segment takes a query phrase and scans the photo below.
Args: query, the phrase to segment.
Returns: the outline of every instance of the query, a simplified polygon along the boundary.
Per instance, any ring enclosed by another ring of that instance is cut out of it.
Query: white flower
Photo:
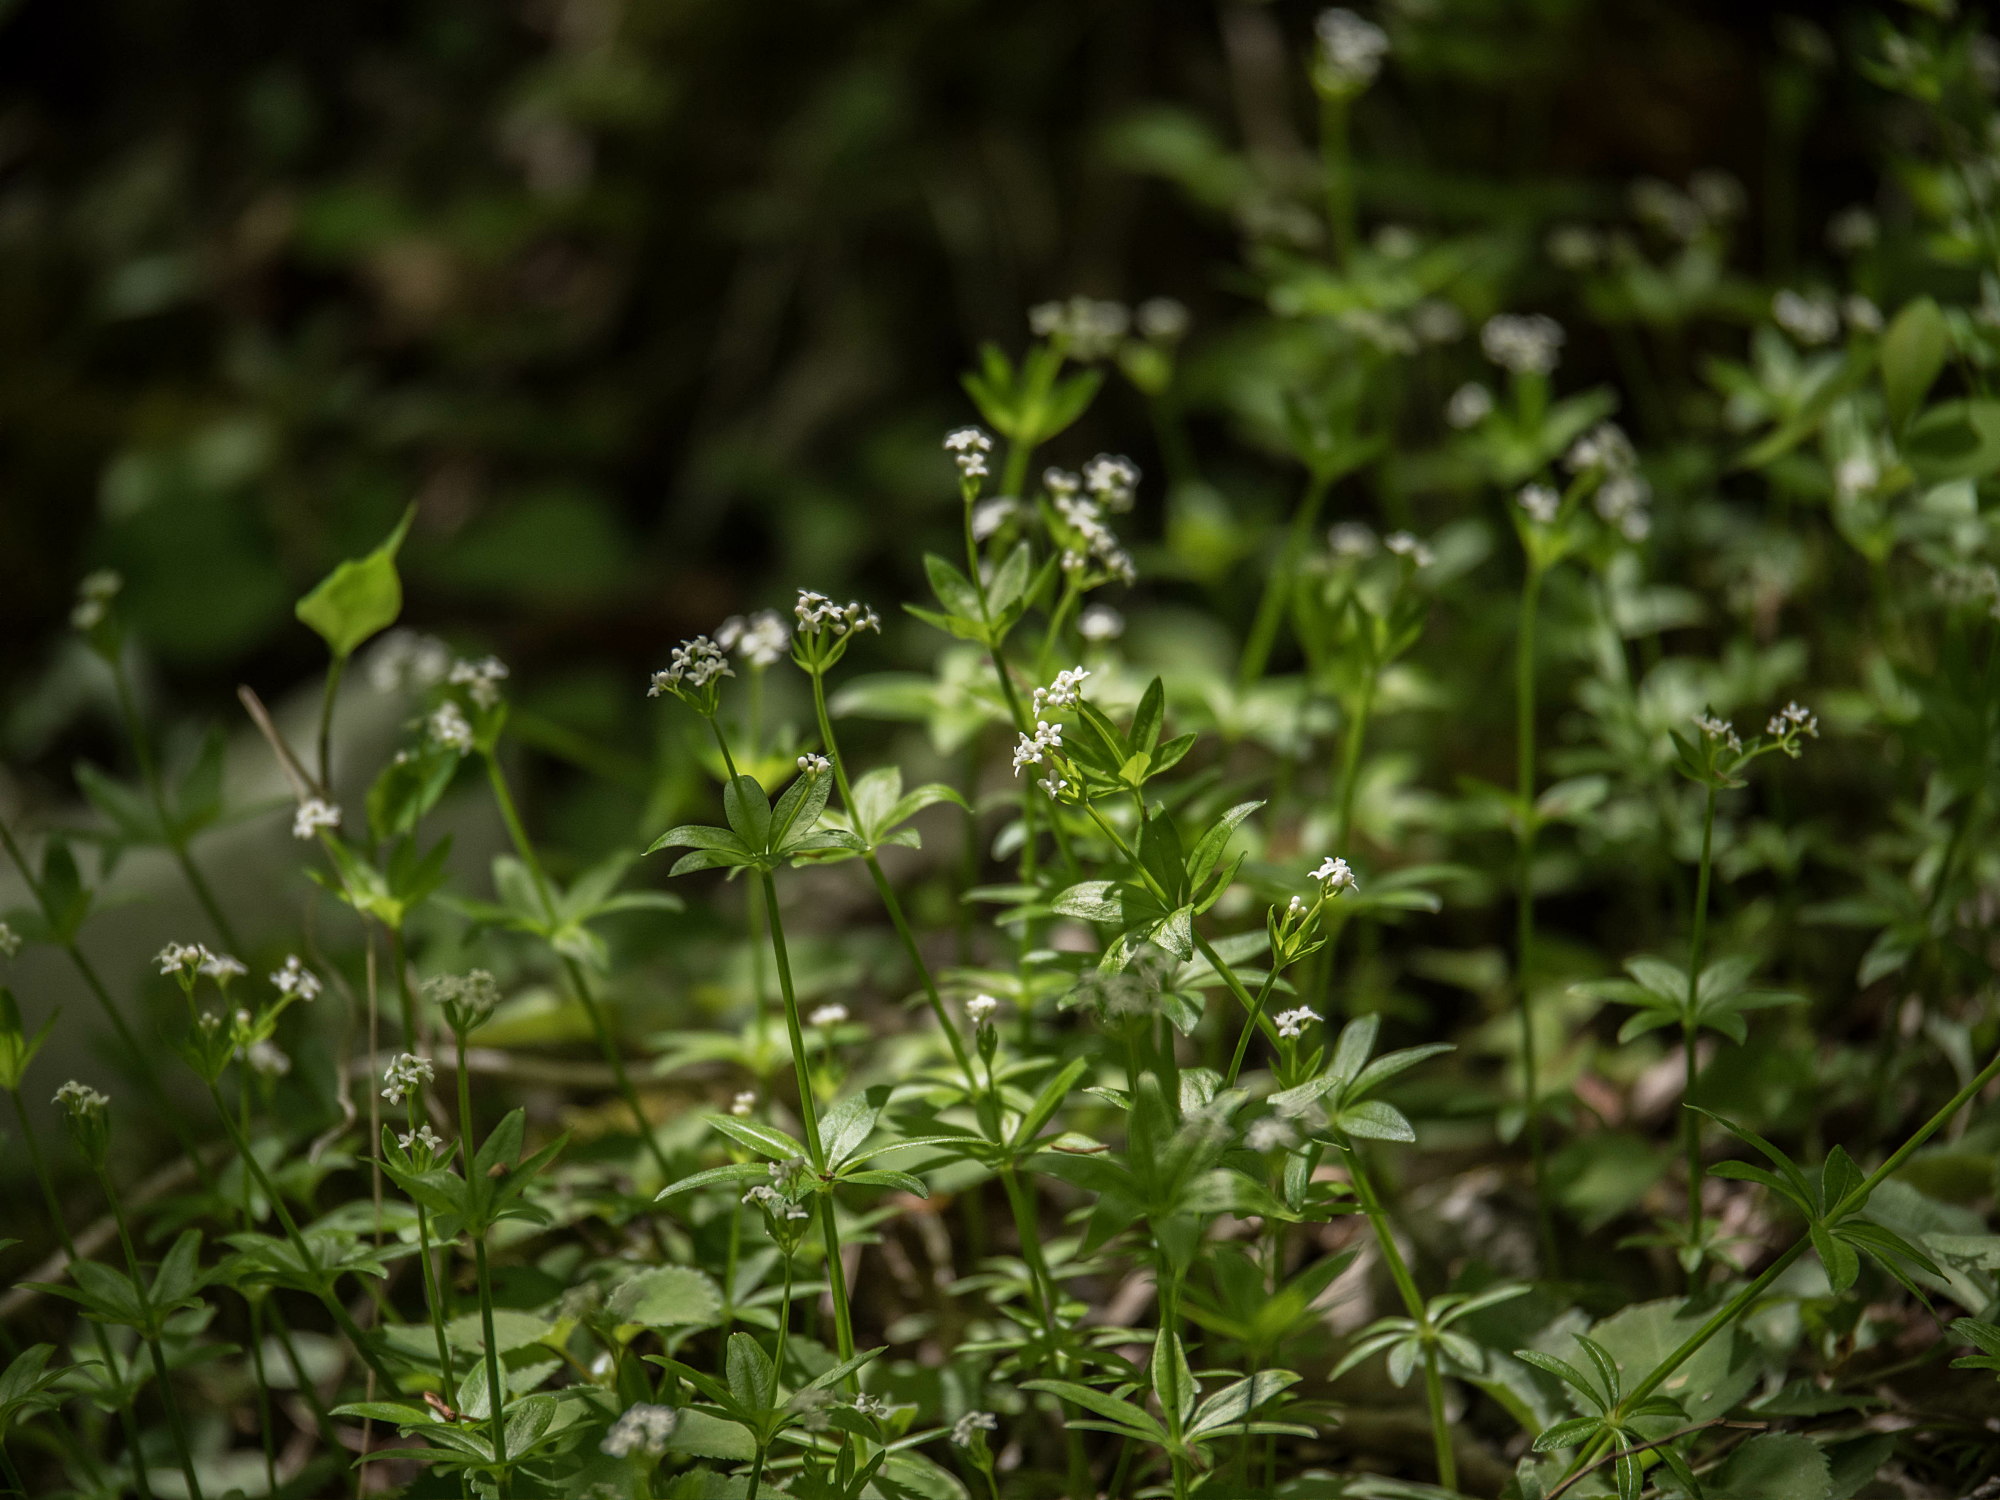
[[[245,1061],[254,1071],[269,1077],[280,1077],[289,1073],[292,1065],[290,1057],[269,1040],[259,1040],[251,1044],[245,1053]]]
[[[966,1002],[965,1009],[968,1017],[976,1027],[985,1027],[991,1023],[1000,1003],[996,997],[982,993],[975,996]]]
[[[800,773],[810,779],[824,774],[831,769],[832,762],[825,756],[817,753],[808,753],[797,757],[796,764]]]
[[[113,570],[99,569],[85,576],[79,583],[77,599],[70,616],[72,626],[79,631],[91,631],[104,620],[108,613],[110,602],[123,587],[122,575]]]
[[[1843,298],[1841,305],[1842,314],[1850,328],[1857,331],[1871,334],[1880,332],[1885,324],[1881,308],[1870,299],[1859,294],[1851,294]]]
[[[1481,330],[1481,348],[1490,361],[1516,374],[1548,375],[1556,368],[1566,335],[1560,324],[1545,315],[1498,314],[1489,319]]]
[[[1778,324],[1802,344],[1815,345],[1828,343],[1839,334],[1840,322],[1838,308],[1830,297],[1819,293],[1809,296],[1785,288],[1774,295],[1771,313]]]
[[[835,1002],[821,1005],[814,1009],[807,1018],[809,1024],[815,1027],[832,1027],[847,1022],[849,1018],[848,1008],[843,1004]]]
[[[844,606],[835,604],[828,596],[809,590],[801,590],[793,612],[802,630],[815,634],[829,629],[842,636],[869,630],[880,632],[880,618],[874,610],[858,602],[850,602]]]
[[[1060,800],[1070,787],[1070,783],[1066,778],[1052,774],[1038,779],[1037,783],[1051,799]]]
[[[1082,611],[1078,620],[1078,632],[1086,642],[1101,643],[1115,639],[1124,634],[1125,620],[1121,613],[1113,607],[1103,604],[1092,604]]]
[[[427,722],[427,732],[434,742],[461,755],[469,753],[474,747],[474,733],[471,725],[455,701],[446,700],[431,714]]]
[[[202,944],[185,944],[169,943],[155,955],[155,961],[159,966],[159,973],[164,976],[179,973],[193,974],[212,958],[210,951]]]
[[[1321,883],[1326,895],[1330,896],[1345,888],[1358,889],[1358,881],[1345,858],[1328,856],[1312,873],[1312,878]]]
[[[1397,531],[1384,538],[1383,544],[1387,550],[1396,555],[1406,558],[1417,568],[1427,568],[1435,563],[1435,555],[1430,547],[1407,531]]]
[[[971,1447],[978,1433],[996,1431],[998,1424],[997,1417],[993,1413],[982,1411],[970,1411],[958,1418],[953,1426],[950,1440],[957,1447]]]
[[[0,921],[0,957],[11,959],[17,954],[22,944],[22,940],[16,931],[4,921]]]
[[[986,541],[1020,510],[1019,502],[1010,497],[997,497],[982,501],[974,506],[970,520],[971,530],[975,541]]]
[[[1016,775],[1027,765],[1043,765],[1046,751],[1062,749],[1062,727],[1043,721],[1038,723],[1034,735],[1021,734],[1014,755],[1013,768]]]
[[[1767,725],[1767,734],[1780,738],[1795,734],[1818,738],[1818,722],[1816,716],[1804,707],[1793,701],[1771,718]]]
[[[322,987],[320,979],[304,965],[297,955],[287,956],[284,967],[269,976],[271,984],[284,996],[309,1003],[318,996]]]
[[[1447,402],[1445,409],[1445,420],[1453,429],[1468,430],[1477,426],[1489,416],[1494,408],[1494,398],[1487,387],[1477,382],[1466,382],[1457,388]]]
[[[404,1052],[390,1062],[384,1073],[385,1086],[380,1095],[392,1105],[401,1103],[406,1093],[414,1092],[420,1084],[432,1081],[435,1075],[432,1063],[427,1058]]]
[[[1304,917],[1308,909],[1300,896],[1293,895],[1289,901],[1285,914],[1287,919],[1295,921]]]
[[[82,1118],[100,1115],[109,1107],[110,1097],[73,1079],[60,1087],[54,1096],[52,1103],[62,1108],[73,1118]]]
[[[1080,475],[1056,466],[1050,466],[1044,470],[1043,479],[1044,487],[1054,499],[1073,499],[1081,493],[1082,480]]]
[[[1564,464],[1572,473],[1596,469],[1609,473],[1628,473],[1636,467],[1637,455],[1632,443],[1621,427],[1611,421],[1601,421],[1576,439],[1564,455]]]
[[[341,808],[318,797],[309,797],[298,805],[292,829],[294,838],[303,840],[312,839],[320,829],[337,829],[341,823]]]
[[[1245,1143],[1252,1151],[1263,1153],[1288,1148],[1298,1142],[1296,1126],[1281,1117],[1267,1116],[1252,1123],[1246,1132]]]
[[[438,1154],[445,1144],[444,1140],[436,1134],[427,1122],[411,1132],[399,1134],[397,1138],[400,1148],[407,1152],[418,1145],[434,1156]]]
[[[1366,523],[1349,520],[1336,523],[1328,530],[1328,548],[1337,559],[1359,559],[1374,555],[1380,544],[1375,533]]]
[[[893,1409],[884,1398],[863,1392],[856,1395],[852,1403],[853,1409],[860,1415],[878,1420],[888,1417]]]
[[[1141,476],[1140,468],[1126,456],[1099,453],[1084,465],[1081,476],[1083,487],[1096,502],[1106,510],[1115,513],[1128,511],[1132,508]]]
[[[746,1118],[753,1113],[757,1103],[757,1094],[753,1091],[742,1091],[735,1094],[730,1107],[730,1113],[736,1118]]]
[[[616,1458],[625,1458],[637,1451],[649,1459],[662,1456],[678,1424],[678,1411],[666,1406],[648,1403],[639,1403],[632,1406],[612,1424],[601,1444],[603,1453]]]
[[[783,658],[790,646],[791,633],[782,616],[775,610],[766,609],[749,616],[735,615],[725,620],[715,633],[715,643],[725,652],[740,652],[753,667],[770,668]]]
[[[1098,504],[1093,500],[1052,491],[1053,503],[1061,518],[1082,537],[1085,550],[1065,549],[1060,563],[1066,571],[1078,572],[1095,562],[1107,573],[1129,584],[1136,582],[1136,570],[1129,555],[1120,546],[1115,535],[1103,524]]]
[[[1125,335],[1130,323],[1130,314],[1122,303],[1079,296],[1067,300],[1042,303],[1029,310],[1029,325],[1034,336],[1061,341],[1069,357],[1084,362],[1096,361],[1112,353]]]
[[[721,649],[707,635],[698,635],[674,648],[671,653],[669,667],[653,674],[648,695],[656,696],[684,687],[698,692],[719,678],[734,675]]]
[[[1175,299],[1167,297],[1155,297],[1142,302],[1136,309],[1135,320],[1140,333],[1148,339],[1164,342],[1174,342],[1185,336],[1190,325],[1190,314],[1185,305]]]
[[[987,477],[989,470],[986,459],[993,446],[991,437],[978,427],[967,426],[956,429],[944,439],[944,447],[951,453],[962,479],[977,479]]]
[[[1874,490],[1880,480],[1880,469],[1876,462],[1867,454],[1853,454],[1840,461],[1835,471],[1836,488],[1843,497],[1851,498]]]
[[[198,972],[226,986],[227,982],[247,973],[247,965],[232,956],[209,954],[198,966]]]
[[[1279,1037],[1283,1039],[1296,1039],[1303,1035],[1305,1026],[1320,1019],[1317,1012],[1303,1006],[1274,1015]]]
[[[1628,542],[1642,542],[1650,531],[1649,505],[1652,491],[1649,481],[1636,473],[1615,473],[1605,480],[1596,493],[1593,503],[1599,515],[1607,522],[1616,526]]]
[[[1033,711],[1039,719],[1045,707],[1072,707],[1080,698],[1082,682],[1092,674],[1081,665],[1060,672],[1048,688],[1037,687],[1033,693]]]
[[[1731,722],[1704,712],[1694,716],[1693,722],[1707,739],[1724,744],[1733,752],[1742,749],[1740,739],[1734,730]]]
[[[1874,245],[1879,237],[1879,224],[1874,214],[1864,206],[1854,205],[1840,211],[1828,223],[1826,235],[1829,246],[1839,253],[1850,255]]]
[[[1374,81],[1389,50],[1389,39],[1383,29],[1346,8],[1331,8],[1321,12],[1315,26],[1318,43],[1318,63],[1320,75],[1330,87],[1343,92],[1356,92]]]
[[[454,662],[446,679],[452,685],[466,687],[471,701],[480,709],[492,709],[501,697],[499,683],[509,677],[509,668],[496,657],[490,655],[479,660],[462,659]]]
[[[370,685],[377,693],[422,692],[444,681],[450,670],[452,659],[449,647],[437,638],[412,630],[399,628],[388,632],[371,651],[367,671]]]
[[[1523,487],[1516,496],[1517,503],[1530,519],[1540,525],[1549,525],[1555,521],[1560,509],[1560,496],[1553,488],[1545,484],[1532,483]]]

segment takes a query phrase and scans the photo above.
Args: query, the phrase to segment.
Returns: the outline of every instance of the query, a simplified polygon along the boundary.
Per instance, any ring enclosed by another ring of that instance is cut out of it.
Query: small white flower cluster
[[[1137,464],[1127,456],[1099,453],[1085,464],[1081,472],[1082,486],[1095,502],[1111,513],[1129,512],[1133,507],[1142,472]]]
[[[1704,712],[1694,716],[1693,723],[1708,740],[1723,744],[1732,752],[1741,751],[1742,743],[1731,722]]]
[[[188,944],[168,943],[154,957],[162,976],[180,974],[191,975],[201,971],[203,965],[211,961],[213,956],[203,943]]]
[[[439,975],[423,980],[419,991],[428,1003],[446,1012],[452,1026],[469,1032],[484,1024],[498,1006],[501,996],[499,987],[489,971],[474,968],[463,975]]]
[[[452,655],[448,646],[436,637],[400,627],[387,633],[371,651],[367,671],[369,684],[377,693],[423,692],[444,681],[451,669]]]
[[[1566,336],[1562,325],[1542,314],[1498,314],[1489,319],[1482,328],[1480,337],[1482,350],[1491,362],[1516,374],[1548,375],[1556,368]]]
[[[815,1027],[828,1028],[846,1023],[850,1017],[849,1009],[842,1003],[832,1002],[817,1006],[807,1017],[808,1024]]]
[[[962,480],[971,481],[987,477],[989,473],[987,458],[993,448],[993,439],[982,429],[975,426],[964,426],[951,431],[943,441],[943,446],[951,453]]]
[[[1383,29],[1347,8],[1330,8],[1320,13],[1316,25],[1318,74],[1327,86],[1338,92],[1359,92],[1374,81],[1389,50],[1389,39]]]
[[[728,617],[716,631],[714,642],[723,652],[738,652],[755,668],[766,669],[778,663],[790,647],[791,633],[783,618],[776,610],[766,609],[749,616],[735,615]]]
[[[1553,523],[1559,514],[1561,497],[1553,487],[1540,483],[1531,483],[1521,488],[1516,497],[1517,503],[1533,523],[1545,526]]]
[[[1830,296],[1817,292],[1807,295],[1791,289],[1782,289],[1774,295],[1771,308],[1773,317],[1780,327],[1802,344],[1811,346],[1828,343],[1838,336],[1840,329],[1840,309]]]
[[[1495,404],[1493,395],[1486,386],[1477,382],[1466,382],[1457,388],[1447,402],[1444,413],[1447,424],[1458,430],[1468,430],[1479,425],[1493,412]]]
[[[675,1409],[659,1404],[639,1403],[632,1406],[612,1424],[601,1444],[601,1450],[609,1456],[623,1459],[638,1451],[650,1459],[662,1456],[678,1425],[679,1415]]]
[[[496,657],[490,655],[478,660],[462,659],[453,663],[447,678],[449,685],[466,687],[469,699],[480,709],[489,710],[498,704],[501,694],[499,684],[509,676],[509,668]]]
[[[893,1409],[890,1403],[881,1397],[864,1392],[858,1394],[853,1398],[852,1407],[861,1416],[877,1420],[887,1419]]]
[[[1637,472],[1637,454],[1628,436],[1616,423],[1602,420],[1575,440],[1564,456],[1564,465],[1573,473],[1597,472],[1603,477],[1592,502],[1599,516],[1631,542],[1643,541],[1650,533],[1651,484]]]
[[[1077,625],[1079,635],[1087,642],[1097,644],[1116,639],[1123,634],[1126,620],[1118,610],[1106,604],[1092,604],[1081,612]]]
[[[1249,1149],[1260,1154],[1289,1148],[1298,1142],[1297,1128],[1289,1121],[1277,1116],[1267,1116],[1252,1122],[1245,1134],[1245,1143]]]
[[[316,796],[307,798],[298,805],[292,827],[293,837],[302,840],[312,839],[322,829],[336,829],[341,825],[342,813],[338,806]]]
[[[1816,716],[1794,700],[1771,718],[1767,724],[1766,734],[1781,739],[1789,739],[1796,736],[1818,738],[1818,721]]]
[[[831,769],[832,763],[828,757],[817,753],[807,753],[796,758],[796,765],[799,772],[809,779],[818,777]]]
[[[1406,559],[1416,568],[1421,569],[1431,567],[1437,559],[1431,548],[1411,533],[1399,530],[1390,534],[1383,539],[1383,545],[1390,553]]]
[[[1033,713],[1039,720],[1047,707],[1071,707],[1080,699],[1082,682],[1091,675],[1088,669],[1079,666],[1059,672],[1051,685],[1046,688],[1038,687],[1033,690]]]
[[[1851,293],[1841,300],[1841,313],[1851,330],[1867,334],[1879,333],[1885,324],[1880,306],[1867,297],[1857,293]]]
[[[1062,725],[1039,720],[1033,735],[1020,734],[1013,758],[1013,771],[1016,776],[1028,765],[1044,765],[1047,752],[1062,749]]]
[[[1331,896],[1346,888],[1358,889],[1358,881],[1347,861],[1339,857],[1327,857],[1312,873],[1312,878],[1321,883],[1327,896]]]
[[[420,1085],[434,1080],[435,1074],[433,1065],[429,1059],[410,1053],[403,1053],[391,1061],[384,1073],[385,1086],[381,1091],[381,1097],[393,1105],[400,1104],[407,1093],[415,1092]]]
[[[17,932],[6,922],[0,920],[0,957],[11,959],[19,952],[23,941]]]
[[[436,1134],[428,1123],[423,1123],[416,1130],[397,1135],[398,1146],[407,1153],[415,1147],[420,1147],[435,1157],[440,1154],[445,1144],[444,1139]]]
[[[1061,341],[1069,357],[1086,363],[1100,360],[1114,352],[1130,326],[1130,313],[1122,303],[1076,295],[1066,300],[1041,303],[1029,310],[1029,327],[1035,337]]]
[[[746,1206],[756,1206],[771,1214],[774,1219],[795,1221],[810,1218],[810,1210],[803,1205],[792,1201],[781,1191],[773,1186],[760,1184],[751,1188],[743,1195],[741,1202]]]
[[[734,675],[726,657],[715,641],[705,635],[698,635],[671,650],[669,667],[653,674],[647,696],[657,696],[683,688],[698,692],[720,678]]]
[[[983,1028],[991,1024],[1000,1004],[999,1000],[991,995],[982,993],[976,995],[966,1002],[965,1008],[968,1019],[978,1028]]]
[[[85,576],[79,584],[76,602],[70,614],[71,625],[80,632],[88,632],[103,622],[108,614],[110,603],[122,589],[123,577],[114,570],[100,569]]]
[[[1651,532],[1650,506],[1652,492],[1649,481],[1636,473],[1615,473],[1604,480],[1593,498],[1594,508],[1603,520],[1617,529],[1627,542],[1643,542]]]
[[[1185,336],[1191,324],[1190,312],[1184,304],[1173,298],[1161,296],[1147,299],[1139,304],[1135,311],[1135,321],[1139,332],[1147,339],[1167,343],[1176,342]]]
[[[1843,498],[1852,499],[1873,491],[1879,483],[1881,477],[1879,465],[1868,454],[1852,454],[1838,462],[1834,474],[1836,490]]]
[[[214,980],[225,987],[229,981],[247,974],[247,966],[241,961],[232,956],[224,954],[209,954],[198,966],[199,973]]]
[[[984,542],[997,533],[1008,521],[1021,512],[1020,502],[1011,497],[997,497],[982,501],[974,506],[970,519],[970,528],[975,541]]]
[[[1278,1013],[1273,1018],[1280,1038],[1289,1040],[1301,1037],[1307,1025],[1320,1019],[1319,1014],[1306,1006]]]
[[[1335,558],[1345,560],[1359,560],[1372,556],[1379,550],[1380,542],[1372,528],[1363,522],[1349,520],[1336,523],[1328,530],[1328,548]]]
[[[252,1070],[266,1077],[282,1077],[290,1072],[292,1065],[290,1057],[268,1039],[261,1039],[252,1043],[243,1053],[244,1060]]]
[[[1573,474],[1597,469],[1609,474],[1630,472],[1637,464],[1636,452],[1629,438],[1619,424],[1601,420],[1572,442],[1564,457],[1564,464]]]
[[[1082,538],[1083,547],[1065,549],[1060,565],[1068,572],[1079,572],[1095,563],[1105,572],[1130,585],[1136,581],[1136,567],[1102,517],[1104,509],[1129,509],[1138,472],[1129,460],[1099,459],[1091,463],[1105,489],[1093,488],[1088,499],[1077,492],[1085,483],[1078,476],[1056,468],[1045,472],[1044,481],[1058,514]]]
[[[470,752],[474,745],[474,730],[456,702],[448,699],[436,708],[427,721],[427,733],[433,742],[462,756]]]
[[[737,1118],[748,1118],[754,1111],[757,1104],[756,1092],[747,1090],[736,1093],[731,1101],[730,1114]]]
[[[952,1428],[950,1440],[953,1445],[963,1448],[972,1446],[976,1434],[997,1431],[998,1420],[995,1414],[983,1411],[969,1411],[957,1419]]]
[[[58,1089],[52,1101],[72,1117],[77,1119],[100,1116],[108,1109],[110,1097],[76,1080],[70,1080]]]
[[[322,987],[320,979],[306,967],[296,954],[287,957],[283,967],[269,976],[270,981],[283,997],[311,1003],[319,994]]]
[[[838,605],[827,596],[810,590],[800,590],[794,613],[802,630],[816,634],[828,630],[842,636],[864,631],[881,632],[880,618],[873,609],[858,602]]]

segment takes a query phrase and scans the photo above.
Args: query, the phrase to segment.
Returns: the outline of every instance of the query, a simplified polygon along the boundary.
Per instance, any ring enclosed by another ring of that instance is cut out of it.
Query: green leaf
[[[611,1295],[607,1308],[617,1321],[656,1327],[706,1327],[719,1320],[724,1299],[714,1280],[703,1271],[687,1266],[662,1266],[643,1271],[622,1283]]]
[[[1929,408],[1912,422],[1903,445],[1904,456],[1919,478],[1931,484],[1958,478],[1982,478],[2000,469],[2000,400],[1973,399],[1947,402]]]
[[[1120,1425],[1150,1435],[1153,1441],[1165,1443],[1166,1432],[1153,1417],[1141,1407],[1099,1391],[1069,1381],[1037,1379],[1021,1382],[1022,1388],[1051,1394]]]
[[[1771,1433],[1752,1438],[1728,1458],[1706,1486],[1708,1500],[1831,1500],[1831,1482],[1827,1456],[1808,1438],[1794,1434]]]
[[[726,1369],[729,1389],[736,1402],[748,1412],[768,1412],[774,1407],[777,1375],[770,1358],[751,1335],[739,1332],[730,1336],[726,1353]]]
[[[1928,296],[1912,300],[1898,313],[1883,336],[1880,351],[1880,365],[1887,410],[1893,428],[1902,429],[1943,368],[1950,349],[1949,328],[1936,302]]]
[[[344,561],[295,605],[295,616],[323,638],[336,660],[344,660],[361,644],[396,621],[402,607],[402,590],[395,563],[396,556],[414,518],[416,508],[413,502],[388,537],[365,557]]]

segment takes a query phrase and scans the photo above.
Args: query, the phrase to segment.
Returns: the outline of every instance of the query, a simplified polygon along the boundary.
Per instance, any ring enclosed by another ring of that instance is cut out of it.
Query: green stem
[[[851,1314],[832,1195],[827,1180],[828,1165],[821,1133],[788,954],[772,875],[767,871],[760,872],[793,1060],[808,1153],[821,1190],[816,1193],[828,1268],[828,1277],[834,1308],[839,1359],[850,1359],[854,1352]]]
[[[1297,565],[1305,550],[1331,484],[1330,477],[1316,471],[1311,474],[1275,563],[1267,576],[1238,667],[1238,686],[1246,689],[1263,675],[1283,622]]]
[[[442,1295],[430,1237],[427,1209],[419,1202],[416,1206],[424,1287],[438,1354],[443,1400],[455,1409],[458,1403],[455,1378],[446,1329]]]
[[[120,1199],[108,1174],[99,1165],[97,1175],[111,1209],[121,1247],[145,1325],[142,1334],[155,1374],[172,1439],[190,1496],[195,1500],[204,1500],[179,1406],[174,1394],[160,1335],[163,1320],[155,1316],[149,1284],[141,1266]]]
[[[1278,969],[1275,961],[1256,995],[1254,1004],[1241,1032],[1225,1078],[1224,1089],[1234,1088],[1245,1058],[1250,1040],[1261,1022],[1265,1005],[1278,977]]]
[[[186,839],[168,808],[159,774],[141,723],[121,657],[111,662],[116,696],[141,773],[141,777],[164,839],[222,942],[232,954],[240,953],[243,947],[190,853]]]
[[[69,1231],[31,1120],[17,1091],[10,1091],[10,1097],[26,1149],[52,1225],[69,1264],[73,1267],[81,1258]],[[136,1483],[143,1500],[151,1500],[151,1492],[140,1447],[140,1431],[131,1400],[127,1397],[118,1403],[117,1409],[132,1457]],[[115,1379],[116,1363],[107,1332],[101,1323],[86,1319],[101,1357],[107,1377]]]
[[[1354,802],[1365,739],[1379,682],[1379,673],[1371,671],[1367,678],[1359,704],[1344,727],[1338,796],[1335,847],[1344,853],[1350,846]]]
[[[558,954],[569,988],[586,1015],[600,1049],[613,1074],[615,1088],[631,1116],[639,1139],[655,1164],[663,1182],[672,1180],[673,1171],[646,1117],[605,1014],[595,998],[579,965],[566,954]],[[528,836],[495,753],[485,754],[489,782],[512,844],[530,875],[546,920],[553,930],[557,919],[557,909],[545,870]]]
[[[504,1476],[507,1460],[505,1434],[505,1391],[499,1366],[490,1273],[483,1228],[471,1232],[475,1261],[477,1295],[480,1305],[493,1455],[496,1474]],[[476,1190],[472,1145],[474,1124],[466,1059],[465,1032],[454,1032],[460,1156],[468,1188]]]
[[[1416,1323],[1425,1347],[1426,1392],[1430,1413],[1438,1481],[1441,1488],[1456,1491],[1456,1462],[1444,1406],[1443,1388],[1436,1361],[1436,1351],[1428,1309],[1397,1244],[1386,1215],[1353,1141],[1344,1140],[1352,1184],[1409,1317]]]
[[[1688,1183],[1689,1246],[1701,1244],[1703,1216],[1702,1198],[1703,1166],[1700,1115],[1694,1108],[1698,1079],[1696,1020],[1701,967],[1703,962],[1712,862],[1712,841],[1718,789],[1711,784],[1706,790],[1701,847],[1682,1028],[1685,1055],[1684,1128]],[[1702,1275],[1699,1264],[1690,1272],[1691,1284],[1698,1285]]]
[[[1536,710],[1535,631],[1544,569],[1531,562],[1525,577],[1520,604],[1516,659],[1517,797],[1519,864],[1517,904],[1517,1011],[1525,1109],[1525,1126],[1530,1150],[1539,1230],[1545,1268],[1553,1275],[1559,1260],[1547,1184],[1538,1062],[1532,1012],[1531,967],[1534,932],[1533,866],[1537,828],[1535,804]]]

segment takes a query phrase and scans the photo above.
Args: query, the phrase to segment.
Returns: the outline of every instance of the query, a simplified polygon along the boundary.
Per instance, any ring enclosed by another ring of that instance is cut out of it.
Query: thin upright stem
[[[105,1170],[99,1165],[96,1173],[112,1211],[118,1237],[145,1326],[141,1331],[152,1364],[175,1449],[192,1500],[202,1500],[203,1495],[160,1337],[161,1320],[155,1313],[149,1283],[142,1269],[118,1193]]]
[[[832,1195],[826,1183],[828,1165],[821,1133],[787,949],[773,879],[768,871],[760,871],[793,1061],[809,1157],[821,1190],[816,1193],[834,1311],[839,1357],[844,1361],[854,1354],[851,1314]]]
[[[1698,1066],[1696,1016],[1704,951],[1712,862],[1712,838],[1718,791],[1712,784],[1706,788],[1702,836],[1683,1017],[1685,1083],[1684,1088],[1684,1132],[1687,1167],[1689,1246],[1701,1244],[1703,1163],[1699,1112],[1694,1107],[1698,1082]],[[1690,1273],[1691,1281],[1698,1285],[1702,1273],[1699,1264]]]
[[[1544,571],[1531,561],[1524,580],[1517,633],[1516,671],[1518,868],[1516,998],[1525,1111],[1525,1127],[1530,1150],[1539,1229],[1545,1267],[1552,1275],[1559,1261],[1547,1185],[1539,1071],[1532,1010],[1531,972],[1534,932],[1533,868],[1538,820],[1535,805],[1536,761],[1536,700],[1535,637],[1538,608]]]
[[[1350,847],[1354,803],[1365,740],[1379,683],[1379,673],[1371,671],[1368,675],[1358,704],[1351,712],[1343,729],[1342,760],[1338,784],[1335,847],[1344,854]]]
[[[1331,479],[1317,471],[1311,474],[1273,566],[1266,579],[1238,667],[1238,685],[1246,689],[1263,676],[1282,625],[1297,568],[1330,488]]]
[[[490,1272],[483,1229],[474,1229],[470,1236],[474,1251],[477,1294],[480,1306],[493,1455],[497,1473],[503,1474],[507,1460],[505,1432],[505,1390],[499,1365]],[[476,1190],[472,1149],[473,1123],[464,1031],[454,1031],[460,1156],[468,1188]]]
[[[570,989],[586,1015],[602,1054],[613,1074],[614,1085],[633,1120],[635,1130],[664,1181],[672,1180],[673,1172],[645,1114],[608,1021],[589,986],[581,967],[566,954],[557,954]],[[489,782],[509,837],[521,861],[528,870],[546,921],[553,927],[558,913],[547,875],[523,825],[496,755],[490,752],[485,757]]]

